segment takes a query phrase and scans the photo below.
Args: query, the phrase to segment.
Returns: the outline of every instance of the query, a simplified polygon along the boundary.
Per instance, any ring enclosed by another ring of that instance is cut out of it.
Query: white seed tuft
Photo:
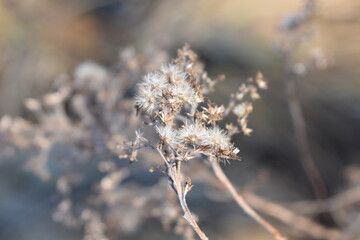
[[[170,126],[168,125],[164,126],[162,126],[157,128],[157,131],[160,136],[161,140],[168,144],[170,146],[175,148],[179,143],[178,135],[177,131]]]
[[[210,147],[218,148],[222,148],[222,149],[231,147],[230,137],[227,135],[225,131],[216,126],[215,127],[207,129],[205,137],[203,139],[203,145],[212,146]]]

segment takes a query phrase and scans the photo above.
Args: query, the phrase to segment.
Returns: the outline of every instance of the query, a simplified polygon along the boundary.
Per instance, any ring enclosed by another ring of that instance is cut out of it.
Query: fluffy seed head
[[[206,135],[206,130],[204,126],[198,122],[194,122],[196,123],[189,125],[185,125],[180,129],[179,134],[179,138],[180,138],[182,142],[186,143],[201,144],[202,139],[204,139]]]
[[[181,105],[188,104],[194,104],[200,102],[201,102],[202,99],[199,97],[195,90],[191,87],[189,83],[185,82],[183,82],[176,85],[172,88],[170,90],[175,100],[178,104],[183,104]]]
[[[181,69],[180,68],[178,65],[173,64],[170,64],[166,65],[162,65],[161,67],[161,71],[165,77],[167,77],[168,82],[174,84],[181,82],[185,82],[187,77],[187,73]]]
[[[210,147],[219,148],[223,148],[221,149],[229,148],[231,147],[230,138],[225,132],[225,131],[216,126],[215,127],[207,129],[206,134],[202,142],[203,142],[203,145],[212,146]]]
[[[233,112],[238,118],[241,118],[249,114],[252,110],[252,104],[248,102],[244,102],[239,104],[234,107]]]
[[[170,126],[168,125],[164,126],[162,126],[157,128],[157,131],[160,136],[161,140],[168,144],[168,145],[172,147],[176,147],[179,143],[178,135],[177,131]]]

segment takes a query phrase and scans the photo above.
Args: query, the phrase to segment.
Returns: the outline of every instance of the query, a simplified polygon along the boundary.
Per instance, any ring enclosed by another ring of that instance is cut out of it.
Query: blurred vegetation
[[[251,138],[240,136],[235,139],[244,160],[225,167],[232,180],[240,186],[250,182],[265,169],[270,174],[270,180],[259,190],[273,200],[289,201],[315,199],[310,185],[298,159],[284,86],[284,67],[274,50],[274,44],[280,35],[279,25],[284,17],[298,10],[302,5],[303,1],[217,0],[180,1],[170,0],[143,1],[139,0],[66,0],[60,1],[38,0],[2,0],[0,6],[0,115],[25,116],[24,101],[30,97],[37,97],[48,91],[53,80],[62,73],[72,74],[74,68],[80,61],[93,60],[109,67],[119,58],[120,50],[130,46],[141,52],[150,49],[161,49],[173,54],[185,43],[189,43],[205,63],[211,75],[227,73],[227,78],[213,98],[222,104],[241,81],[261,70],[269,82],[269,89],[256,104],[256,110],[250,118],[250,125],[255,131]],[[308,128],[308,135],[312,153],[330,195],[338,193],[348,187],[347,170],[360,164],[360,69],[357,65],[360,61],[360,2],[351,0],[318,0],[319,9],[314,20],[312,39],[302,46],[296,57],[301,61],[311,49],[322,48],[330,58],[332,63],[327,69],[314,71],[298,79],[300,98]],[[55,204],[51,200],[52,188],[41,182],[21,168],[22,159],[2,163],[0,171],[0,194],[4,196],[0,202],[0,229],[0,238],[5,239],[65,239],[80,239],[78,231],[67,231],[50,221],[50,212]],[[206,228],[220,239],[241,239],[251,236],[251,239],[269,239],[266,235],[249,221],[239,217],[230,210],[235,205],[223,203],[211,217],[218,217],[222,222],[218,227],[209,222]],[[168,239],[174,237],[163,234],[159,223],[150,222],[145,225],[144,231],[129,237],[130,239]],[[210,202],[205,206],[198,206],[200,212],[214,207]],[[222,210],[227,210],[227,215],[221,215]]]

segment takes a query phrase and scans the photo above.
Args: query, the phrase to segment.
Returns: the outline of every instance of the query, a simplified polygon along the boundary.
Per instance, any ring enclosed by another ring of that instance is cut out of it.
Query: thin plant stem
[[[276,228],[263,218],[247,203],[243,196],[238,193],[235,188],[226,175],[219,164],[216,158],[209,158],[213,170],[216,176],[219,180],[225,187],[230,193],[233,198],[237,203],[245,212],[247,214],[255,220],[261,225],[268,231],[273,234],[276,239],[279,240],[286,240],[286,237],[281,234]]]
[[[307,138],[306,125],[303,113],[299,99],[297,87],[295,78],[288,74],[287,79],[285,79],[286,86],[286,90],[288,101],[288,105],[294,129],[294,133],[297,147],[299,152],[302,164],[309,179],[311,183],[317,199],[325,199],[327,196],[326,188],[321,176],[317,168],[314,160],[312,156]]]
[[[347,236],[337,229],[329,228],[323,226],[312,220],[301,215],[299,215],[280,205],[265,199],[252,193],[248,192],[244,194],[248,202],[255,208],[265,213],[270,216],[277,219],[287,225],[297,230],[301,233],[312,237],[316,239],[336,240],[342,239]]]
[[[184,213],[184,217],[188,222],[200,238],[202,240],[208,240],[208,238],[198,225],[195,219],[191,213],[188,207],[186,200],[186,195],[190,190],[191,186],[186,182],[185,181],[185,186],[183,186],[182,176],[180,170],[180,162],[176,162],[178,163],[174,165],[171,165],[168,169],[168,173],[169,179],[174,190],[177,196],[182,209]]]
[[[208,238],[202,230],[201,230],[196,221],[192,215],[187,205],[186,198],[179,195],[178,194],[178,198],[181,206],[184,213],[184,217],[192,227],[196,233],[197,233],[201,240],[208,240]]]
[[[300,46],[303,42],[301,37],[290,40],[291,33],[288,31],[289,37],[288,42],[292,45],[289,49],[280,50],[284,67],[284,80],[285,84],[287,101],[293,127],[297,150],[298,150],[300,161],[311,184],[314,192],[317,199],[325,199],[327,196],[327,192],[325,184],[313,158],[308,140],[307,133],[306,123],[301,105],[298,91],[296,75],[293,69],[295,51],[299,49]],[[305,12],[306,18],[299,24],[304,24],[310,21],[316,14],[316,0],[306,0],[305,3],[304,8],[299,11],[304,14]]]
[[[156,150],[160,155],[164,161],[167,166],[167,174],[169,178],[172,187],[176,194],[184,214],[184,217],[198,235],[199,236],[201,240],[208,240],[208,238],[202,230],[201,230],[192,214],[188,207],[186,200],[186,195],[190,190],[191,186],[186,182],[185,181],[185,186],[183,186],[182,182],[182,176],[180,170],[181,162],[177,161],[176,164],[171,165],[160,149],[149,144],[147,144],[142,147],[147,147]]]

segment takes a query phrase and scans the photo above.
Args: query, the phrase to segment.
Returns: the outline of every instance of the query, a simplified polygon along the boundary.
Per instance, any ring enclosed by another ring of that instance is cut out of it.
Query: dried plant
[[[214,90],[215,85],[224,79],[223,75],[214,80],[209,78],[194,52],[187,45],[178,51],[178,57],[169,64],[161,66],[160,71],[154,71],[168,58],[161,50],[148,56],[137,54],[131,49],[127,49],[121,53],[121,61],[110,70],[90,62],[83,63],[75,70],[73,79],[63,74],[54,83],[54,90],[39,99],[28,99],[25,104],[29,112],[29,120],[19,118],[13,119],[6,116],[1,119],[1,140],[4,157],[18,154],[18,150],[29,153],[26,167],[46,182],[55,182],[58,199],[58,204],[53,214],[53,219],[71,228],[84,228],[84,239],[108,239],[109,233],[124,234],[134,232],[140,224],[148,218],[158,217],[168,231],[175,225],[174,231],[187,239],[193,239],[194,230],[201,239],[208,239],[198,225],[198,218],[191,213],[186,202],[186,196],[193,187],[191,178],[208,185],[207,178],[199,179],[194,170],[210,166],[219,180],[243,209],[251,216],[279,239],[285,239],[277,230],[253,210],[230,182],[218,163],[231,160],[238,160],[238,150],[231,141],[231,136],[238,133],[250,134],[252,130],[247,125],[248,117],[252,110],[251,100],[259,99],[258,89],[266,89],[267,85],[261,73],[240,86],[239,90],[231,96],[228,106],[219,106],[209,101],[205,96]],[[132,176],[125,161],[119,161],[118,156],[134,162],[138,158],[144,159],[142,166],[152,171],[162,171],[167,175],[172,188],[165,186],[163,180],[159,179],[157,184],[149,187],[142,187]],[[147,154],[144,158],[139,150],[144,148],[155,150],[159,157]],[[144,112],[143,118],[147,135],[139,130],[142,123],[137,115],[139,111]],[[223,120],[231,113],[237,118],[236,124],[227,123]],[[137,92],[134,96],[136,82],[143,75],[143,81],[137,85]],[[127,141],[134,131],[136,136],[134,141]],[[170,194],[171,188],[177,194]],[[226,125],[226,130],[219,126]]]
[[[179,209],[168,193],[161,180],[155,186],[143,187],[130,177],[127,163],[118,160],[117,146],[132,134],[138,124],[132,98],[136,82],[146,71],[151,71],[167,59],[167,55],[158,50],[146,55],[136,53],[131,47],[121,52],[119,61],[110,70],[91,62],[86,62],[77,67],[72,78],[64,75],[55,80],[53,90],[39,99],[29,99],[24,103],[29,113],[29,119],[2,117],[0,124],[1,159],[5,161],[11,158],[26,158],[25,167],[43,180],[55,184],[58,204],[53,213],[53,219],[70,228],[84,228],[84,239],[108,239],[109,234],[114,235],[133,233],[146,219],[158,217],[166,229],[175,222],[179,233],[192,237],[182,220],[177,218]],[[127,179],[127,183],[122,182]]]
[[[187,45],[178,50],[178,56],[168,64],[169,59],[165,53],[158,50],[145,54],[137,54],[131,47],[120,52],[120,61],[109,69],[91,62],[85,62],[76,68],[72,77],[63,75],[54,81],[53,90],[39,99],[29,99],[24,103],[29,115],[27,119],[4,116],[0,122],[1,161],[7,161],[11,158],[26,158],[25,167],[43,180],[55,184],[57,205],[52,214],[53,220],[70,228],[83,229],[84,240],[106,240],[135,232],[147,219],[158,218],[166,231],[172,231],[186,239],[194,239],[196,233],[200,239],[208,239],[201,227],[202,215],[197,216],[188,208],[187,197],[196,182],[228,192],[230,197],[250,216],[274,235],[275,239],[286,239],[276,228],[254,211],[252,207],[285,224],[289,232],[302,237],[312,237],[317,239],[344,240],[354,239],[358,234],[356,226],[359,220],[353,213],[360,200],[356,168],[346,174],[357,184],[333,197],[317,201],[278,204],[255,194],[253,189],[240,192],[229,180],[222,169],[221,164],[240,159],[239,150],[231,141],[232,136],[241,133],[249,136],[253,130],[248,126],[248,118],[253,109],[252,101],[260,98],[259,90],[267,90],[267,84],[261,73],[243,83],[235,93],[231,94],[227,105],[218,105],[208,99],[208,95],[215,90],[216,84],[226,78],[222,75],[214,79],[209,78],[197,56]],[[329,211],[342,228],[330,228],[315,221],[312,216]],[[163,174],[148,174],[154,184],[144,186],[131,169],[134,165],[141,168],[141,172],[159,172]],[[227,120],[230,115],[237,120],[233,123]],[[292,51],[284,50],[290,56]]]
[[[302,8],[296,12],[284,18],[280,28],[283,35],[276,41],[275,49],[281,58],[284,66],[284,77],[289,110],[294,130],[295,139],[300,159],[306,174],[312,185],[313,190],[317,199],[323,199],[327,197],[327,189],[313,157],[311,151],[308,141],[306,125],[298,91],[297,82],[298,77],[303,76],[315,69],[322,69],[327,68],[331,61],[321,48],[315,48],[311,50],[309,56],[305,59],[298,59],[297,55],[302,46],[312,38],[314,32],[311,26],[312,20],[316,17],[317,1],[313,0],[306,0]]]
[[[195,53],[186,46],[178,51],[178,56],[171,64],[163,65],[159,71],[145,75],[142,82],[138,85],[138,89],[135,101],[137,109],[145,113],[145,123],[156,130],[158,137],[158,141],[152,144],[138,130],[135,140],[128,142],[124,148],[125,153],[121,157],[128,157],[131,161],[135,161],[139,150],[146,148],[156,151],[164,162],[162,167],[158,167],[167,175],[170,185],[176,194],[185,218],[201,239],[208,239],[197,223],[196,219],[189,210],[186,200],[186,196],[193,187],[191,178],[185,175],[183,168],[189,167],[189,161],[208,161],[216,176],[223,184],[243,210],[262,225],[278,239],[285,239],[273,226],[257,214],[247,203],[243,197],[239,194],[223,172],[219,164],[220,162],[240,159],[237,155],[239,151],[231,142],[231,136],[241,132],[248,136],[252,131],[247,125],[247,119],[252,110],[252,103],[246,99],[259,99],[258,89],[266,89],[267,85],[261,73],[257,75],[255,79],[249,78],[247,84],[243,84],[236,93],[232,95],[228,106],[219,106],[211,102],[205,97],[223,77],[213,80],[208,77],[202,66],[198,61]],[[232,112],[237,118],[237,125],[227,124],[226,131],[219,126],[220,121],[224,124],[224,119]]]

